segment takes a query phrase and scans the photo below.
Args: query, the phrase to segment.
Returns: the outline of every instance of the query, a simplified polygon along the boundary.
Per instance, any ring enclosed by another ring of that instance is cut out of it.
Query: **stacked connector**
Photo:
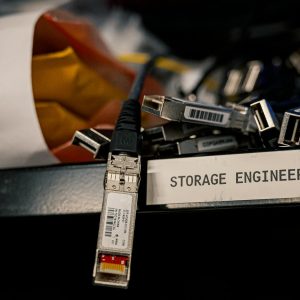
[[[272,148],[276,147],[279,133],[279,123],[277,118],[270,104],[264,99],[252,103],[250,106],[260,135],[260,136],[264,146],[267,148]]]
[[[299,146],[300,144],[300,108],[295,108],[297,109],[292,109],[284,113],[283,120],[281,126],[280,133],[278,141],[279,144],[284,145],[295,146]]]

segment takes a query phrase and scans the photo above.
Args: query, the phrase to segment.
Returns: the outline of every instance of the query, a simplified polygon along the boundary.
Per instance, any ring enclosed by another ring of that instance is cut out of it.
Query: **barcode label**
[[[224,116],[223,114],[209,112],[201,110],[192,109],[191,108],[189,117],[203,120],[207,120],[219,123],[222,123]]]
[[[217,125],[226,125],[228,122],[230,116],[230,112],[215,112],[215,111],[203,108],[199,108],[187,106],[185,109],[184,113],[184,117],[189,120],[195,120]]]
[[[107,197],[106,208],[104,212],[105,216],[103,231],[102,246],[115,249],[126,249],[128,246],[130,223],[131,214],[132,208],[132,195],[128,194],[110,192]]]
[[[114,214],[115,209],[113,208],[108,208],[107,213],[107,215],[105,227],[105,235],[106,237],[110,237],[112,236],[113,224],[114,215],[115,213]]]

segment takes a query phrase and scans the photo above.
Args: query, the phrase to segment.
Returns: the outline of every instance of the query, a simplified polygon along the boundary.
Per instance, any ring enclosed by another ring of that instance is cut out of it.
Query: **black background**
[[[11,218],[4,218],[0,220],[1,245],[0,249],[1,299],[27,295],[38,299],[42,296],[48,298],[70,299],[80,295],[86,299],[116,296],[128,299],[135,295],[142,297],[150,296],[160,299],[171,299],[175,296],[191,299],[229,299],[233,296],[243,297],[250,296],[256,299],[265,299],[279,296],[283,299],[289,299],[298,294],[299,282],[299,242],[300,238],[299,207],[268,207],[270,208],[227,209],[223,210],[161,213],[138,213],[136,227],[131,280],[129,290],[119,290],[92,286],[92,272],[99,218],[99,214]]]

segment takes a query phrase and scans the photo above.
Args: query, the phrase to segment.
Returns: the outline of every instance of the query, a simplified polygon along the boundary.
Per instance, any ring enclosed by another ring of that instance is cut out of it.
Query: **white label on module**
[[[184,116],[186,119],[200,121],[207,123],[218,125],[226,125],[228,122],[230,117],[230,113],[228,112],[224,112],[207,109],[188,106],[187,105],[184,112]]]
[[[107,199],[106,211],[105,209],[104,233],[102,240],[102,246],[111,248],[120,249],[125,249],[128,247],[129,233],[130,220],[132,205],[132,196],[129,194],[109,192]]]
[[[152,160],[148,162],[147,187],[147,205],[153,205],[195,203],[248,200],[296,198],[300,198],[300,191],[299,187],[300,179],[300,150],[291,150],[287,151],[279,151],[243,154],[219,155],[170,159]]]
[[[237,148],[238,144],[234,136],[213,136],[211,137],[203,138],[199,139],[197,145],[198,151],[206,152],[215,151],[223,151]]]

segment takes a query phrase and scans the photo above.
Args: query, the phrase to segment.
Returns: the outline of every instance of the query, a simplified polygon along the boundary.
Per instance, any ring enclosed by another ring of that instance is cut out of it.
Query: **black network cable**
[[[127,100],[123,104],[111,141],[95,129],[90,129],[77,131],[73,139],[73,143],[81,146],[93,153],[95,158],[105,157],[108,153],[107,165],[104,182],[104,191],[102,209],[97,245],[95,263],[93,274],[95,284],[116,287],[126,288],[129,283],[131,259],[139,185],[140,183],[141,161],[141,144],[142,140],[140,131],[141,125],[141,107],[139,100],[144,84],[147,75],[160,55],[155,55],[146,63],[138,73],[134,81]],[[118,224],[115,224],[116,220],[118,220]]]
[[[141,148],[141,137],[140,133],[141,121],[141,107],[139,101],[140,95],[147,75],[150,71],[154,65],[156,61],[161,55],[153,55],[146,64],[145,64],[137,75],[134,81],[127,100],[123,104],[115,129],[113,133],[111,142],[110,151],[113,153],[125,153],[133,155],[137,155],[140,154]]]
[[[127,288],[130,276],[130,270],[136,212],[141,169],[141,134],[140,130],[141,124],[141,106],[139,102],[139,98],[147,75],[153,66],[159,56],[155,55],[144,65],[136,77],[133,84],[127,100],[123,104],[111,141],[104,182],[104,189],[103,202],[97,246],[95,264],[93,275],[95,284],[109,286]],[[118,225],[114,224],[114,220],[118,220]]]

